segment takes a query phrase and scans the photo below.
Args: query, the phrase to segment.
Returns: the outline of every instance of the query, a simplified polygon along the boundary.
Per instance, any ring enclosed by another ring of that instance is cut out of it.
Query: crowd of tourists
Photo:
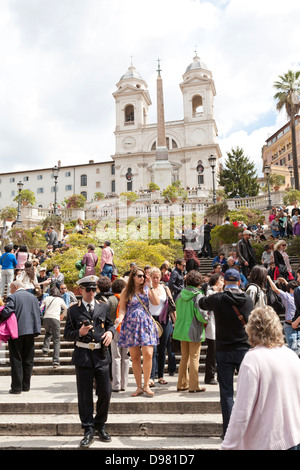
[[[78,298],[67,287],[59,266],[55,266],[52,272],[47,272],[45,251],[39,249],[30,254],[26,246],[15,247],[8,243],[0,259],[2,268],[0,293],[3,298],[0,314],[0,339],[5,342],[10,333],[9,345],[12,381],[10,394],[29,390],[34,358],[34,336],[41,334],[41,321],[46,333],[42,349],[43,356],[49,355],[51,339],[53,343],[53,367],[59,367],[61,319],[66,318],[64,340],[75,342],[72,362],[75,366],[80,420],[84,431],[81,447],[90,447],[96,430],[102,442],[112,440],[105,428],[108,414],[111,393],[121,393],[127,391],[130,366],[137,386],[130,397],[154,397],[161,386],[168,384],[167,373],[171,376],[178,374],[175,392],[202,393],[206,391],[205,384],[219,386],[223,426],[222,449],[279,449],[300,448],[300,414],[295,412],[300,398],[300,269],[294,270],[286,250],[289,238],[298,236],[297,229],[298,219],[293,218],[298,208],[293,213],[287,215],[281,229],[276,229],[274,221],[287,214],[280,209],[273,209],[266,226],[251,226],[226,219],[225,224],[235,224],[241,229],[238,241],[229,253],[221,252],[213,255],[210,243],[210,233],[213,225],[206,220],[202,227],[184,227],[182,233],[183,255],[172,264],[167,260],[160,266],[139,266],[133,261],[126,273],[115,273],[114,252],[109,240],[103,242],[101,259],[95,254],[95,246],[91,244],[83,258],[84,274],[77,282],[81,294]],[[60,248],[52,226],[45,235],[49,238],[47,257]],[[205,341],[206,348],[204,384],[200,384],[199,368],[201,347]],[[257,259],[250,240],[265,244],[261,258]],[[98,397],[95,417],[93,413],[93,394],[95,390]],[[203,270],[203,258],[210,258],[211,268]],[[234,385],[236,373],[238,377],[236,397],[234,401]],[[179,352],[181,360],[177,371],[176,356]]]

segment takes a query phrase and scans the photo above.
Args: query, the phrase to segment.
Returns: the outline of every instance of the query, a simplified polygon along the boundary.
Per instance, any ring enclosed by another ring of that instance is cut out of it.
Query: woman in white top
[[[32,266],[32,262],[28,261],[26,261],[24,266],[24,270],[23,270],[16,276],[16,280],[21,281],[23,284],[24,289],[28,291],[33,294],[35,293],[35,287],[39,285],[38,284],[37,276],[35,268]]]
[[[300,374],[299,359],[296,353],[285,345],[280,319],[271,306],[254,309],[250,314],[246,328],[251,348],[246,354],[240,368],[237,381],[237,392],[228,427],[220,450],[300,450],[300,415],[299,411],[300,393]]]
[[[246,292],[252,299],[253,301],[254,308],[259,307],[263,307],[267,305],[267,300],[265,291],[267,282],[268,271],[263,265],[257,265],[252,268],[249,280],[250,284],[247,285]]]
[[[170,316],[168,312],[168,303],[167,305],[168,296],[172,298],[171,292],[168,287],[160,283],[162,275],[160,269],[153,267],[150,271],[150,276],[152,283],[153,289],[159,298],[159,305],[153,305],[149,301],[149,308],[150,312],[156,321],[159,321],[163,329],[163,332],[159,340],[159,344],[154,347],[152,363],[152,368],[150,382],[150,387],[155,386],[154,381],[156,373],[158,377],[158,383],[163,385],[168,383],[163,379],[166,357],[166,349],[168,341],[172,335],[173,328]]]
[[[50,345],[51,337],[53,342],[53,367],[58,369],[59,365],[60,345],[60,322],[64,317],[67,311],[67,307],[58,288],[55,286],[50,289],[50,296],[45,297],[41,304],[41,310],[44,311],[43,319],[42,323],[45,330],[45,336],[42,351],[42,356],[48,356]]]
[[[214,312],[210,310],[209,315],[209,319],[208,323],[205,328],[205,338],[207,345],[204,382],[207,384],[215,385],[218,383],[215,378],[216,368],[216,345],[215,347],[216,340],[215,321]],[[224,276],[220,273],[212,274],[209,280],[206,295],[208,296],[218,292],[222,292],[224,287]]]

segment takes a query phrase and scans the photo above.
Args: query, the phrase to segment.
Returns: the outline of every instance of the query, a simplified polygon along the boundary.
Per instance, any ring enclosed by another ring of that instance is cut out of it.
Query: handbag
[[[83,265],[82,260],[78,260],[75,264],[76,269],[80,270],[79,271],[78,277],[81,279],[82,278],[85,276],[85,265]]]
[[[163,333],[163,328],[161,324],[153,318],[153,317],[147,308],[141,300],[138,294],[137,297],[139,301],[143,307],[144,309],[150,316],[158,331],[158,336],[161,337]]]

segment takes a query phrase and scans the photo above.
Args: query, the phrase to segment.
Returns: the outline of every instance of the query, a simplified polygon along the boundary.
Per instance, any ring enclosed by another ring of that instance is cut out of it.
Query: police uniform
[[[68,309],[67,318],[64,333],[64,338],[69,341],[74,341],[74,350],[71,363],[75,365],[76,373],[79,414],[80,418],[85,434],[89,432],[93,434],[95,427],[98,431],[103,428],[107,418],[111,394],[111,384],[109,370],[111,360],[109,350],[102,343],[101,338],[106,331],[111,331],[114,336],[115,329],[112,321],[110,317],[110,310],[108,305],[93,299],[92,306],[90,312],[86,303],[82,300]],[[77,284],[83,287],[96,287],[96,281],[99,279],[95,276],[88,276],[79,280]],[[89,321],[93,328],[89,330],[88,335],[80,337],[79,330],[85,321]],[[93,385],[94,377],[96,382],[96,393],[98,397],[95,417],[93,417]]]

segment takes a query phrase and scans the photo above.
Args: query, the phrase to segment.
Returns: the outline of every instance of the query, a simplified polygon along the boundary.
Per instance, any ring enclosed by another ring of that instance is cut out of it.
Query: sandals
[[[149,397],[154,397],[154,393],[150,388],[149,386],[145,386],[143,390],[145,394]]]
[[[131,395],[131,397],[136,397],[141,395],[145,392],[144,391],[142,388],[138,387],[135,392],[134,391]]]
[[[152,387],[150,388],[155,387],[155,383],[153,379],[150,379],[149,383],[149,387]]]
[[[194,390],[189,390],[189,393],[204,392],[206,391],[206,388],[204,387],[202,388],[201,388]]]
[[[165,385],[169,383],[162,378],[160,378],[159,380],[158,378],[158,383],[162,385]]]

